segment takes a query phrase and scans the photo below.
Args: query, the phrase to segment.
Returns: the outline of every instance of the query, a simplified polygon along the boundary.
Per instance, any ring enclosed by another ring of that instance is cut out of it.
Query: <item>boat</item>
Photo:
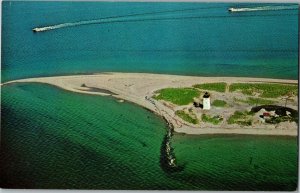
[[[33,28],[32,31],[35,32],[39,32],[42,31],[38,28]]]
[[[39,27],[41,28],[36,27],[38,28],[33,28],[32,31],[35,32],[41,32],[46,31],[52,29],[51,27]]]
[[[231,12],[239,12],[248,11],[252,11],[252,9],[250,8],[228,8],[228,11]]]
[[[234,11],[235,8],[228,8],[229,13],[230,12]]]

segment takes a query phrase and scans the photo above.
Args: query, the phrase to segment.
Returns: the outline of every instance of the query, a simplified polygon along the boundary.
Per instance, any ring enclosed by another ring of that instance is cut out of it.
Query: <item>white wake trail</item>
[[[298,6],[263,6],[261,7],[256,7],[240,8],[229,8],[228,10],[232,12],[243,12],[260,11],[272,11],[285,10],[289,10],[298,9]]]
[[[34,32],[41,32],[51,30],[67,27],[70,27],[82,25],[94,24],[104,22],[106,21],[103,19],[97,19],[99,20],[94,20],[84,21],[69,23],[64,23],[50,26],[42,27],[38,27],[33,29]]]
[[[134,16],[145,15],[151,16],[149,15],[153,13],[145,13],[143,14],[137,14],[121,16],[117,16],[109,18],[104,18],[92,20],[88,20],[75,22],[71,22],[53,25],[49,26],[42,27],[38,27],[31,29],[35,32],[42,32],[61,28],[77,26],[84,25],[97,24],[115,22],[125,22],[136,21],[140,21],[145,20],[143,21],[157,20],[161,20],[165,19],[166,20],[171,19],[173,18],[159,18],[155,17],[149,18],[150,17],[144,18],[138,18],[138,19]],[[233,12],[240,12],[261,11],[266,11],[285,10],[298,9],[298,6],[265,6],[261,7],[257,7],[239,8],[229,8],[228,11]],[[202,16],[203,18],[207,18],[212,17],[210,18],[226,17],[224,16]],[[177,19],[186,18],[184,17],[175,17],[175,18],[172,19]],[[175,10],[173,11],[165,11],[168,12],[177,12],[181,10]],[[201,16],[196,16],[193,18],[197,18],[197,17],[201,18]],[[162,12],[158,12],[155,14],[160,13],[164,13]],[[192,18],[194,17],[189,17]]]

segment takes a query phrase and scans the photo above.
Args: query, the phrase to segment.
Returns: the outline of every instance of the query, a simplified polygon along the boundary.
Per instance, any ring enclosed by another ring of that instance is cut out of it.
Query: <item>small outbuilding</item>
[[[208,92],[205,92],[204,96],[203,94],[203,109],[205,110],[209,110],[210,108],[210,94]]]

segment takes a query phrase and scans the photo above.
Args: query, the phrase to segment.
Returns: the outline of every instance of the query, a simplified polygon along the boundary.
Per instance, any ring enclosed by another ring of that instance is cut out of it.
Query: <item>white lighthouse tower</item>
[[[203,109],[205,110],[209,110],[210,108],[210,94],[207,92],[206,92],[203,97]]]

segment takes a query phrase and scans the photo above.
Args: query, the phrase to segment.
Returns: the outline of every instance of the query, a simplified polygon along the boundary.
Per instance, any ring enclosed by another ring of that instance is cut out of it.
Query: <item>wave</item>
[[[228,10],[232,12],[243,12],[260,11],[270,11],[287,10],[291,10],[298,9],[298,6],[263,6],[261,7],[255,7],[239,8],[229,8]]]

